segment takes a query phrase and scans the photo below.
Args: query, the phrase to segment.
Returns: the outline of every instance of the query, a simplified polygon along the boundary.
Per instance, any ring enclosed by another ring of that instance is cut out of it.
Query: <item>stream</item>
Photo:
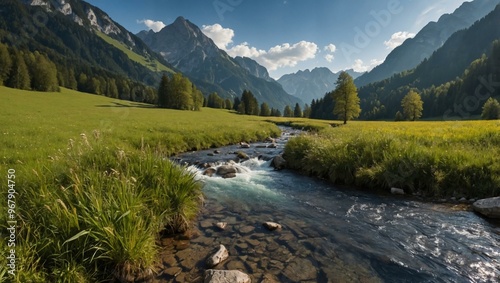
[[[218,265],[216,269],[240,270],[250,275],[253,282],[500,282],[500,223],[487,220],[468,210],[448,204],[428,203],[401,197],[375,195],[352,189],[338,188],[329,183],[285,170],[275,172],[268,162],[255,157],[240,164],[244,171],[231,179],[203,176],[203,170],[195,166],[190,167],[204,187],[205,202],[190,238],[162,238],[162,260],[158,282],[203,282],[204,263],[208,255],[222,243],[229,249],[229,259]],[[208,163],[235,157],[234,152],[242,150],[236,146],[219,148],[216,155],[213,150],[182,154],[177,160],[191,164],[201,160]],[[278,148],[264,148],[266,144],[254,144],[244,151],[251,156],[272,156],[282,152],[284,143],[296,133],[288,131],[277,142]],[[265,229],[261,224],[267,220],[282,224],[283,229],[271,232]],[[227,222],[228,226],[222,231],[213,225],[218,222]]]

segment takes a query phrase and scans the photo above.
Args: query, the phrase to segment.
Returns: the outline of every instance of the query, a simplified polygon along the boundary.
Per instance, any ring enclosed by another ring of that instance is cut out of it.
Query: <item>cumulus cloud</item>
[[[211,38],[218,47],[223,50],[227,50],[228,46],[233,42],[232,38],[234,37],[234,30],[233,30],[229,28],[224,28],[219,24],[216,24],[212,25],[203,25],[202,27],[202,31],[207,37]]]
[[[324,56],[325,60],[330,63],[334,60],[334,55],[332,54],[328,54]]]
[[[155,32],[157,32],[164,28],[166,25],[161,21],[155,21],[148,19],[145,19],[141,20],[137,20],[137,23],[146,25],[147,27]]]
[[[383,60],[372,59],[369,64],[365,64],[362,59],[356,59],[354,65],[353,63],[352,69],[357,72],[366,72],[371,70],[375,67],[383,63]]]
[[[318,46],[312,42],[303,41],[293,44],[286,43],[272,47],[268,50],[264,50],[251,46],[247,41],[236,45],[233,45],[234,30],[222,27],[219,23],[213,25],[204,25],[202,28],[203,33],[214,41],[215,44],[221,49],[227,52],[230,56],[234,57],[238,56],[247,57],[255,60],[269,70],[272,71],[282,67],[291,67],[296,66],[299,62],[314,58],[318,50]]]
[[[334,44],[330,44],[326,46],[325,45],[324,50],[327,51],[331,53],[335,53],[337,49],[337,48]]]
[[[397,32],[392,35],[390,40],[386,41],[384,41],[384,45],[388,46],[387,47],[387,49],[393,49],[401,45],[406,39],[415,37],[415,35],[417,34],[404,31],[405,32],[402,31],[398,32]]]

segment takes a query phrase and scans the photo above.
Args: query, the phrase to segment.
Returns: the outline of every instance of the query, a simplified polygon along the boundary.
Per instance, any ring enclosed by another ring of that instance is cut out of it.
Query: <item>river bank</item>
[[[409,282],[434,281],[439,282],[491,281],[500,276],[498,266],[500,255],[494,251],[499,249],[500,231],[498,224],[484,219],[460,206],[422,202],[406,197],[373,194],[363,191],[334,187],[328,182],[297,174],[291,170],[275,171],[270,166],[270,162],[253,158],[238,164],[247,169],[233,178],[211,177],[203,175],[204,169],[191,167],[198,180],[204,183],[205,202],[190,234],[183,236],[162,238],[161,260],[157,267],[159,274],[154,282],[203,282],[207,258],[222,244],[227,248],[230,257],[214,268],[222,270],[239,270],[249,274],[253,282],[386,282],[400,277]],[[236,157],[239,146],[182,154],[180,159],[191,164],[209,163],[213,160]],[[251,156],[281,153],[283,148],[265,148],[260,144],[244,150]],[[284,227],[279,231],[269,231],[261,225],[267,221],[277,222]],[[223,231],[214,225],[221,222],[227,223]]]

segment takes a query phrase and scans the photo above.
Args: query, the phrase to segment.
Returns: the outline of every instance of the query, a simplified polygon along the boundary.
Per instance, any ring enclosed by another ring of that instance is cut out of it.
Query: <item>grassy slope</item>
[[[120,50],[126,54],[131,60],[136,62],[148,68],[153,71],[160,72],[165,72],[174,73],[174,71],[156,60],[151,61],[147,58],[132,51],[128,47],[116,40],[101,32],[96,32],[96,34],[108,43],[112,45]]]
[[[269,135],[275,135],[279,133],[275,126],[264,122],[257,117],[235,115],[226,111],[206,108],[198,112],[181,111],[153,108],[152,106],[87,94],[65,89],[58,93],[41,93],[24,91],[0,87],[0,97],[3,107],[0,116],[2,123],[0,134],[0,163],[8,164],[23,163],[41,159],[46,159],[60,149],[66,148],[70,139],[77,139],[82,132],[90,136],[95,129],[107,137],[108,142],[117,146],[139,148],[144,144],[169,154],[190,150],[230,144],[245,140],[262,139]]]

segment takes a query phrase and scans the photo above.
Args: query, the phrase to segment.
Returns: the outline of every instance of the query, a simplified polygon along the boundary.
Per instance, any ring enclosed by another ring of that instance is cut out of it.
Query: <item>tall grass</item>
[[[14,282],[93,282],[117,279],[123,283],[152,277],[156,250],[155,242],[160,232],[165,229],[175,232],[184,231],[196,213],[202,197],[200,184],[194,180],[194,176],[182,168],[160,157],[149,149],[127,151],[107,145],[101,135],[83,135],[66,150],[60,152],[48,162],[40,163],[37,168],[25,168],[17,174],[24,177],[18,183],[20,229],[18,237],[18,251],[23,259],[16,274]]]
[[[391,187],[402,188],[411,193],[421,194],[430,197],[447,197],[451,196],[472,198],[496,196],[500,195],[500,122],[468,121],[470,122],[430,122],[408,123],[370,122],[359,122],[336,128],[326,128],[316,133],[305,135],[290,141],[285,148],[285,157],[292,168],[300,170],[312,175],[327,179],[338,184],[354,185],[368,189],[385,190]]]

